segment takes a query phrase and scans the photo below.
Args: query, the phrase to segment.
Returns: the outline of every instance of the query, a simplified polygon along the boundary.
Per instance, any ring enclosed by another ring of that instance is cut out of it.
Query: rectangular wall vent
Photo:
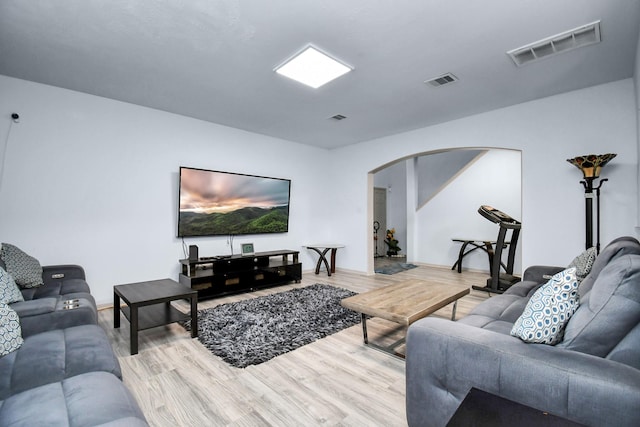
[[[346,119],[346,116],[339,114],[337,114],[331,117],[331,118],[335,120],[341,120]]]
[[[507,52],[507,53],[518,67],[552,56],[582,47],[598,43],[601,41],[600,28],[600,21],[594,22],[527,45]]]
[[[434,87],[438,87],[458,81],[457,77],[451,73],[447,73],[440,76],[430,79],[426,80],[424,83],[430,85]]]

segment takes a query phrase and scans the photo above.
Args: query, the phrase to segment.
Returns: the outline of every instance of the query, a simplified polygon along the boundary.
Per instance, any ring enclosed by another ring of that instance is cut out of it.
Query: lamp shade
[[[598,178],[602,167],[606,165],[609,161],[616,157],[617,154],[609,153],[607,154],[597,155],[593,154],[578,156],[572,159],[567,159],[567,161],[581,170],[585,179],[592,178],[590,179]]]

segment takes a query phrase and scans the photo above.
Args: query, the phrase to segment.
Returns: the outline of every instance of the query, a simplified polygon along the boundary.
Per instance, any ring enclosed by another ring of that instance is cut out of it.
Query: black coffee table
[[[151,281],[119,285],[114,286],[114,328],[120,328],[120,311],[130,321],[130,350],[132,355],[138,354],[138,331],[168,324],[184,320],[191,320],[191,335],[194,339],[198,335],[197,320],[197,291],[170,279],[163,279]],[[171,301],[190,298],[191,307],[189,314],[182,313],[171,305]],[[121,299],[126,303],[127,307],[121,307]]]

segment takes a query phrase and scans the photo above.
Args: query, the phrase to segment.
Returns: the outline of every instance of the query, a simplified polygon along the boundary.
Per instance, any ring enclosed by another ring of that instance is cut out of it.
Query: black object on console
[[[199,259],[199,250],[198,246],[194,245],[190,245],[189,248],[189,261],[198,261]]]

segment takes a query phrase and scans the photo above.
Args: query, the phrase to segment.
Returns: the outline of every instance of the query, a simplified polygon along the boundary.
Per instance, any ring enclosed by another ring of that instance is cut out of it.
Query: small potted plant
[[[395,231],[395,227],[391,229],[386,231],[386,238],[384,241],[387,245],[388,246],[387,255],[391,257],[392,256],[398,255],[398,253],[401,249],[398,245],[399,241],[398,240],[394,238]]]

